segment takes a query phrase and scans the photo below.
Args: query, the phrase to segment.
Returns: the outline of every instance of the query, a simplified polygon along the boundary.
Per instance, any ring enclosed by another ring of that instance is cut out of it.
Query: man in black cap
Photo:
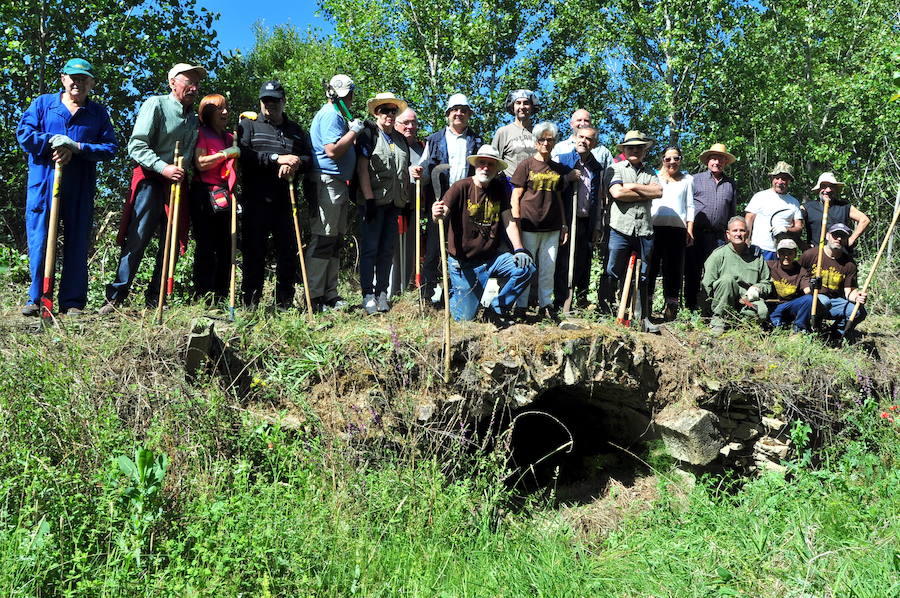
[[[238,137],[241,150],[243,226],[243,271],[242,288],[244,305],[251,307],[259,303],[263,288],[268,235],[272,234],[277,255],[276,276],[276,304],[283,309],[293,306],[299,259],[294,230],[289,188],[294,182],[295,175],[307,167],[311,159],[311,145],[307,132],[284,114],[285,93],[280,81],[269,81],[262,85],[259,93],[260,111],[257,119],[244,118],[240,123]]]

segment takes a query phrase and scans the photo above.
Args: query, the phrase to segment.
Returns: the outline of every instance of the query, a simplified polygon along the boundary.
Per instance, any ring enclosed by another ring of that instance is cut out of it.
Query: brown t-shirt
[[[458,181],[451,186],[442,198],[449,211],[448,252],[456,258],[468,260],[490,258],[496,255],[498,248],[505,237],[502,227],[501,213],[511,209],[509,190],[504,177],[496,177],[483,189],[475,185],[473,178],[469,177]]]
[[[544,232],[560,230],[563,224],[562,203],[562,192],[566,184],[564,178],[572,169],[553,161],[544,162],[533,157],[520,162],[511,179],[512,186],[525,188],[520,202],[521,227],[523,231],[534,232]]]
[[[783,267],[780,260],[768,260],[767,264],[770,270],[774,290],[778,299],[783,302],[791,300],[804,295],[803,289],[809,286],[809,271],[798,262],[794,261],[787,269]]]
[[[837,259],[831,258],[823,250],[822,259],[822,287],[819,292],[831,298],[840,298],[845,297],[845,289],[851,289],[856,287],[857,265],[845,252]],[[813,277],[819,275],[816,267],[818,252],[818,248],[810,248],[803,253],[800,259],[801,265],[809,271]]]

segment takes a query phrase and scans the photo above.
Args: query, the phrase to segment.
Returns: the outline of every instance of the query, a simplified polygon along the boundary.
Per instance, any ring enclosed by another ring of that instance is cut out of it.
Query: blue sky
[[[325,19],[315,16],[318,7],[315,0],[296,0],[292,2],[272,3],[264,2],[258,3],[245,0],[198,0],[198,4],[221,15],[214,27],[218,34],[220,49],[224,52],[235,49],[247,52],[252,48],[254,40],[252,25],[257,21],[270,28],[276,25],[290,24],[302,31],[309,27],[317,28],[327,34],[334,30]]]

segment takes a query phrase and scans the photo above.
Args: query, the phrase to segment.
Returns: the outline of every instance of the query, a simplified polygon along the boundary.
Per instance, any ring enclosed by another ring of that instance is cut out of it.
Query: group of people
[[[111,313],[126,300],[147,246],[155,234],[162,238],[145,303],[156,305],[162,267],[169,192],[173,185],[186,185],[194,252],[193,292],[220,301],[228,296],[232,262],[231,231],[236,185],[240,179],[242,304],[253,307],[262,300],[270,235],[276,252],[275,303],[284,309],[293,306],[300,262],[292,191],[300,183],[310,212],[310,238],[304,253],[308,294],[315,312],[348,307],[338,292],[340,251],[356,208],[362,309],[370,315],[391,310],[391,297],[410,287],[415,237],[422,241],[421,280],[416,281],[426,303],[438,305],[443,291],[449,292],[450,312],[456,320],[472,320],[484,301],[483,318],[501,327],[525,317],[533,306],[540,317],[556,318],[563,306],[584,309],[590,304],[591,266],[599,249],[603,266],[596,302],[600,309],[611,309],[636,257],[635,319],[645,332],[659,329],[651,318],[655,281],[662,275],[663,320],[673,319],[682,304],[690,310],[709,309],[713,334],[720,334],[731,317],[745,311],[776,326],[809,330],[812,311],[834,320],[833,333],[842,334],[849,313],[867,297],[857,286],[852,248],[869,223],[868,216],[839,197],[843,184],[824,172],[813,189],[820,198],[801,204],[787,192],[794,178],[791,166],[780,161],[770,173],[771,187],[752,196],[743,216],[737,215],[738,191],[725,169],[737,159],[717,142],[699,156],[703,171],[692,176],[684,171],[679,147],[666,147],[657,170],[647,158],[654,141],[639,131],[629,131],[618,145],[616,158],[600,143],[588,111],[577,109],[570,118],[571,136],[561,142],[554,122],[533,122],[539,110],[536,94],[523,88],[509,93],[504,105],[514,120],[496,131],[489,145],[468,124],[475,110],[463,93],[451,94],[445,106],[446,125],[421,141],[416,112],[392,92],[377,93],[364,103],[371,120],[352,117],[358,89],[348,75],[334,75],[327,86],[325,102],[306,130],[286,114],[286,90],[275,80],[260,87],[258,111],[241,113],[236,136],[227,131],[231,113],[224,95],[205,95],[194,109],[205,68],[180,62],[168,72],[169,94],[150,97],[141,105],[126,149],[135,166],[118,236],[122,250],[115,278],[107,287],[101,314]],[[88,98],[95,81],[91,64],[78,57],[67,62],[61,73],[62,92],[39,96],[24,113],[16,133],[30,164],[26,215],[32,283],[22,314],[37,316],[55,165],[64,165],[59,194],[65,243],[59,289],[59,310],[70,315],[84,311],[87,300],[87,259],[98,161],[113,158],[118,147],[107,110]],[[440,227],[445,227],[449,289],[440,284]],[[180,252],[187,247],[187,221],[178,225]],[[817,250],[828,204],[825,250]],[[856,322],[865,318],[865,308],[857,308]]]

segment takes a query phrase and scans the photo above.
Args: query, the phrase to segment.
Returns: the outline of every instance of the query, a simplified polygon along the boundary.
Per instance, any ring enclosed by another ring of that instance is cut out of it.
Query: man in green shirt
[[[160,241],[151,282],[145,294],[147,306],[154,306],[158,298],[163,255],[167,213],[166,206],[171,185],[185,182],[198,134],[199,118],[192,107],[198,96],[200,80],[206,76],[206,70],[200,66],[178,63],[167,73],[171,94],[150,97],[141,105],[127,148],[128,154],[137,164],[133,173],[131,194],[124,207],[118,242],[123,247],[114,282],[108,285],[106,291],[107,303],[99,310],[101,315],[110,314],[127,296],[149,241],[156,232],[160,232]],[[175,165],[173,157],[176,143],[179,143],[182,166]]]
[[[768,309],[762,297],[771,293],[772,285],[770,278],[770,271],[763,258],[750,248],[747,243],[747,223],[743,217],[735,216],[730,219],[727,226],[726,235],[727,244],[714,250],[705,263],[702,285],[711,302],[712,317],[710,325],[713,336],[720,336],[725,330],[725,315],[735,310],[739,310],[741,314],[754,315],[759,322],[765,322],[768,315]]]

